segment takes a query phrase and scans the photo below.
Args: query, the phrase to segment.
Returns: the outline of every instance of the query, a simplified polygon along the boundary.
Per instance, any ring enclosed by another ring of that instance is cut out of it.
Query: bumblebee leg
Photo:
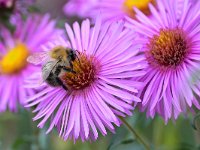
[[[70,67],[73,71],[73,65],[71,61],[69,63],[70,65]]]
[[[81,64],[81,63],[79,58],[76,54],[76,58],[78,59],[80,66]],[[80,56],[80,52],[78,52],[79,54]]]
[[[60,74],[61,70],[63,67],[62,66],[58,66],[56,71],[55,72],[56,77],[55,78],[58,84],[63,87],[64,90],[65,88],[66,92],[68,90],[67,87],[66,87],[58,76]]]
[[[71,71],[74,73],[76,73],[73,69],[73,65],[71,61],[70,62]]]
[[[64,90],[65,88],[66,92],[68,89],[67,88],[60,79],[60,78],[57,77],[56,79],[57,81],[60,85],[61,86],[62,86]]]

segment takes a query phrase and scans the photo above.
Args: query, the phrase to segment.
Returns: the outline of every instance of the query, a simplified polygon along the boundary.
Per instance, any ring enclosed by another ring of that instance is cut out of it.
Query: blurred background
[[[77,141],[74,145],[74,141],[68,141],[64,142],[58,135],[56,131],[54,131],[47,135],[45,133],[45,129],[37,129],[37,122],[32,121],[33,114],[25,110],[21,109],[17,114],[13,114],[8,112],[0,115],[0,149],[3,150],[95,150],[142,150],[144,149],[133,137],[126,127],[122,125],[120,128],[116,127],[116,134],[109,133],[106,137],[100,136],[96,142],[85,142]],[[127,118],[127,120],[138,133],[145,139],[149,141],[152,146],[152,150],[199,150],[200,140],[200,117],[196,116],[196,118],[189,116],[187,118],[182,116],[176,122],[170,121],[166,126],[163,121],[159,116],[154,119],[146,119],[145,115],[137,112],[137,109],[132,117]]]
[[[33,122],[32,118],[34,114],[28,111],[23,109],[19,109],[19,112],[15,114],[8,112],[0,114],[0,150],[95,150],[144,150],[143,146],[136,142],[134,138],[123,124],[120,128],[116,127],[116,134],[109,133],[106,137],[100,136],[96,142],[83,142],[79,141],[75,143],[75,145],[73,141],[63,141],[58,135],[56,131],[54,131],[47,135],[45,133],[45,129],[37,129],[37,122]],[[171,121],[166,125],[160,117],[156,117],[155,119],[147,119],[145,114],[139,113],[136,109],[132,117],[127,118],[127,121],[137,130],[140,135],[150,143],[153,150],[200,150],[200,118],[198,114],[194,117],[193,115],[186,116],[182,116],[175,122]],[[66,4],[67,0],[37,0],[36,5],[42,13],[50,13],[52,17],[59,21],[59,26],[63,27],[66,21],[71,23],[78,19],[76,17],[72,18],[64,16],[61,8]]]

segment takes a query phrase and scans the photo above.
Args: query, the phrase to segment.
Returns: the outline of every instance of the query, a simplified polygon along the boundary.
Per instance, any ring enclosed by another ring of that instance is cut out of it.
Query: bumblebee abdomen
[[[56,76],[52,73],[50,73],[50,74],[46,80],[46,84],[47,83],[52,86],[60,86],[60,85],[57,80],[57,76]]]

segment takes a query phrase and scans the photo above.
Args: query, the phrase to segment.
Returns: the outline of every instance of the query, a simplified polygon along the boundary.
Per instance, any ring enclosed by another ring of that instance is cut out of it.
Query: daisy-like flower
[[[57,46],[62,46],[76,50],[77,50],[77,57],[73,63],[73,69],[76,73],[65,72],[59,77],[62,79],[62,83],[66,86],[68,91],[61,87],[52,87],[45,83],[39,86],[37,83],[40,79],[41,73],[33,75],[30,82],[27,87],[46,88],[29,99],[29,105],[26,107],[36,106],[35,112],[38,114],[34,117],[34,120],[41,120],[38,127],[42,128],[49,119],[50,121],[50,126],[47,132],[48,133],[56,126],[60,135],[64,140],[71,139],[75,141],[81,137],[82,141],[93,139],[91,140],[96,140],[98,136],[98,129],[103,135],[107,134],[106,128],[113,132],[114,132],[114,124],[119,126],[120,122],[118,116],[122,116],[131,115],[132,113],[134,102],[140,102],[140,99],[134,95],[142,85],[142,83],[136,81],[131,77],[140,77],[145,74],[142,70],[146,65],[144,56],[137,55],[140,46],[137,43],[131,44],[135,37],[134,34],[127,29],[124,30],[124,23],[122,22],[102,25],[102,20],[98,17],[94,27],[90,27],[90,20],[84,20],[80,27],[76,21],[73,25],[73,29],[66,23],[66,28],[69,39],[69,41],[62,38],[52,43],[44,49],[48,51]]]
[[[50,21],[48,14],[43,17],[39,16],[31,16],[24,22],[17,22],[16,30],[12,35],[8,30],[4,28],[0,28],[0,35],[2,39],[0,43],[0,82],[1,80],[0,89],[0,112],[5,111],[8,107],[10,111],[17,111],[17,105],[19,104],[23,105],[26,104],[26,97],[34,93],[34,89],[24,89],[24,79],[29,76],[35,71],[40,68],[27,63],[26,59],[32,53],[40,50],[40,45],[52,39],[61,33],[61,31],[55,28],[55,21]]]
[[[172,0],[162,0],[164,1],[157,0],[158,10],[152,4],[148,5],[152,14],[151,20],[139,10],[135,8],[138,21],[132,19],[127,17],[126,27],[131,28],[142,35],[143,39],[139,40],[143,45],[142,49],[146,57],[149,67],[146,68],[147,74],[139,81],[144,81],[146,85],[140,95],[142,99],[142,106],[143,110],[147,110],[147,115],[153,117],[157,113],[163,116],[166,122],[171,118],[177,118],[181,112],[186,112],[187,108],[191,108],[193,105],[200,109],[199,101],[198,100],[200,93],[200,78],[195,74],[198,72],[200,63],[200,49],[199,45],[200,27],[199,25],[200,13],[199,9],[200,3],[198,2],[194,4],[191,0],[184,0],[184,3],[180,10],[176,9],[179,2]],[[180,11],[181,9],[181,13],[177,13]]]
[[[151,2],[154,2],[154,0],[87,0],[87,2],[84,0],[71,0],[70,2],[65,5],[64,10],[68,15],[71,10],[73,13],[72,8],[75,10],[80,10],[80,14],[79,11],[77,14],[82,16],[83,17],[90,17],[94,19],[95,19],[97,15],[98,15],[100,11],[103,19],[103,20],[108,21],[119,20],[124,19],[125,16],[130,16],[134,18],[135,12],[133,11],[133,7],[136,7],[142,11],[146,14],[149,14],[148,4]]]

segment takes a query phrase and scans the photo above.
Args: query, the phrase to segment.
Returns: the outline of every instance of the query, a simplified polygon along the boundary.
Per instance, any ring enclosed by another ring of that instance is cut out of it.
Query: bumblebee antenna
[[[79,54],[81,54],[78,50],[74,50]]]

